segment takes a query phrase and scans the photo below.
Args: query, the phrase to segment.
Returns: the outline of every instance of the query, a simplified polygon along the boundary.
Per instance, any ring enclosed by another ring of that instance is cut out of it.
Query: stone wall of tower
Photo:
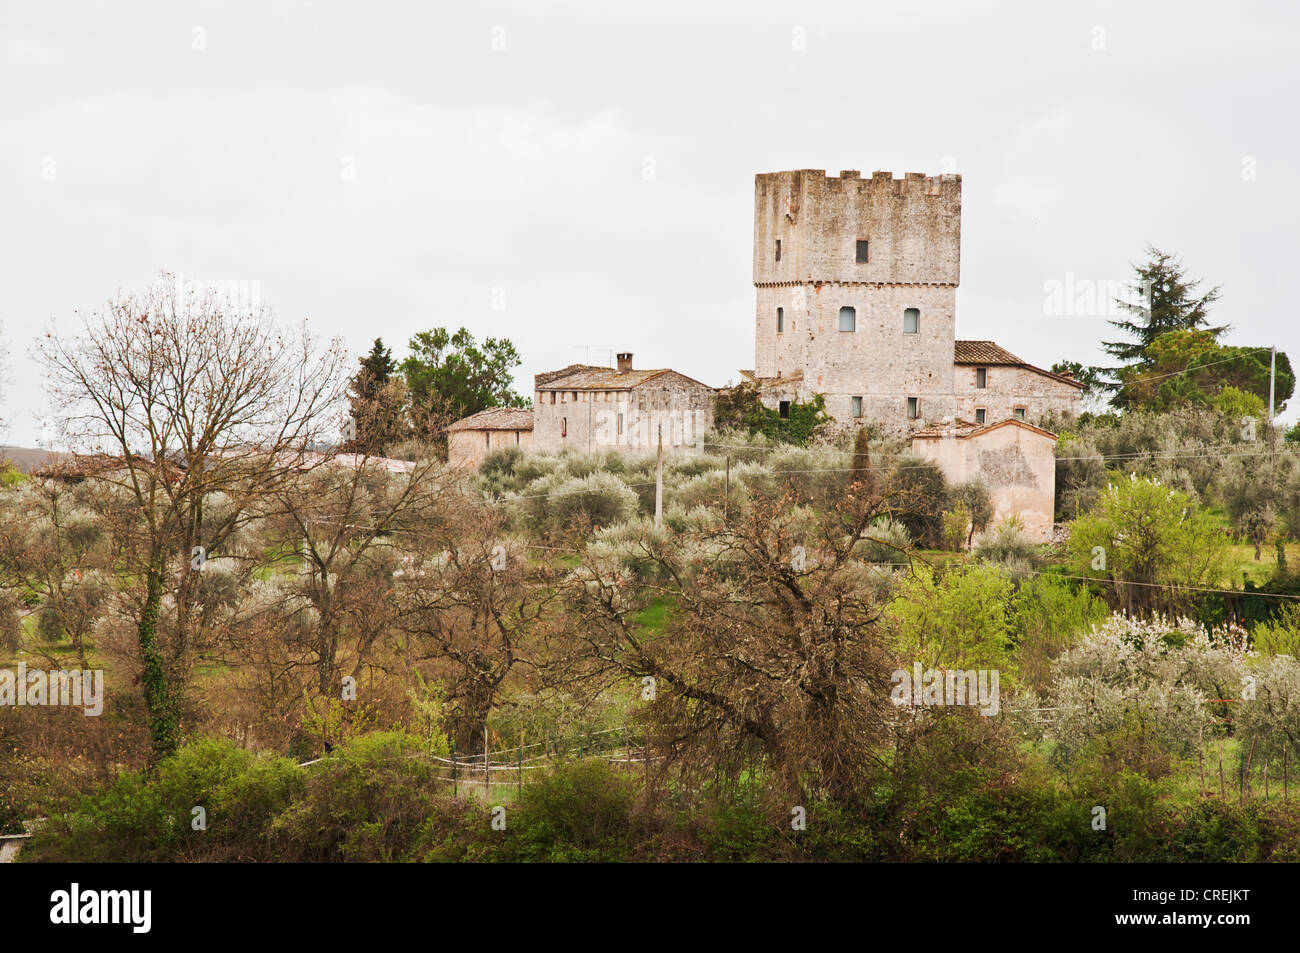
[[[869,180],[850,170],[834,178],[817,169],[755,175],[754,284],[819,282],[940,284],[956,286],[959,282],[960,248],[961,181],[959,175],[928,177],[918,172],[897,180],[888,172],[875,172]],[[868,262],[855,262],[856,240],[870,241]],[[775,241],[782,240],[781,261],[775,261]]]
[[[825,393],[828,412],[842,422],[852,418],[853,397],[862,397],[863,417],[892,431],[955,414],[953,359],[956,290],[960,268],[960,176],[927,177],[913,172],[898,180],[882,171],[865,180],[852,171],[835,178],[815,170],[759,174],[755,179],[754,280],[757,289],[755,373],[761,377],[785,377],[803,371],[802,394]],[[917,333],[905,333],[904,312],[913,307],[920,313]],[[921,419],[913,423],[906,418],[908,396],[920,400]],[[843,307],[854,308],[855,330],[839,331]],[[867,241],[866,261],[858,261],[858,241]],[[777,308],[783,311],[779,330]]]

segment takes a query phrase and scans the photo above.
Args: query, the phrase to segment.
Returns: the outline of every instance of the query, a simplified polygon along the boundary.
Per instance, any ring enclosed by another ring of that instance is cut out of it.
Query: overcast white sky
[[[263,302],[362,353],[381,335],[400,359],[412,333],[440,325],[513,339],[525,359],[516,379],[527,394],[533,373],[629,349],[640,367],[671,366],[716,387],[754,363],[753,174],[795,168],[960,172],[965,196],[957,336],[994,340],[1033,363],[1099,360],[1104,317],[1044,314],[1045,281],[1126,279],[1148,241],[1182,255],[1189,272],[1224,287],[1213,317],[1233,326],[1230,343],[1280,346],[1300,363],[1300,333],[1294,319],[1300,138],[1295,97],[1300,11],[1285,3],[715,3],[363,3],[292,2],[4,3],[0,33],[0,207],[3,218],[3,321],[8,379],[0,408],[10,443],[35,446],[46,402],[28,347],[36,333],[125,289],[143,289],[164,269],[195,279],[257,282]]]

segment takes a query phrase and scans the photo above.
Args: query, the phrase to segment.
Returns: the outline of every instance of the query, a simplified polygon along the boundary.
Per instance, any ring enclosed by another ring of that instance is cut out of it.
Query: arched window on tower
[[[856,321],[856,313],[854,307],[844,306],[839,310],[839,320],[838,329],[842,332],[851,332],[855,331]]]

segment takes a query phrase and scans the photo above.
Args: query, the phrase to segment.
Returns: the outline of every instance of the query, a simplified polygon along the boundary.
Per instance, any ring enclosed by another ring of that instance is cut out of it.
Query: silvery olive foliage
[[[1091,740],[1136,721],[1167,751],[1183,757],[1195,756],[1198,737],[1220,731],[1216,715],[1223,705],[1215,700],[1240,697],[1242,680],[1248,666],[1246,631],[1232,624],[1208,631],[1191,619],[1155,617],[1145,621],[1114,614],[1053,663],[1053,687],[1045,697],[1024,696],[1016,707],[1037,707],[1030,702],[1042,700],[1042,707],[1058,709],[1046,735],[1058,745],[1059,758],[1086,747]]]

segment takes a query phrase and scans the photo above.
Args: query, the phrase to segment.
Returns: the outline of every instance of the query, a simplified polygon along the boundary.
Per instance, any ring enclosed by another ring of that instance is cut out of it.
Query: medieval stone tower
[[[782,399],[825,393],[827,412],[840,421],[864,418],[902,429],[955,414],[954,377],[955,295],[959,280],[961,196],[961,176],[908,173],[901,180],[881,171],[864,180],[857,171],[843,171],[837,179],[815,169],[756,175],[753,278],[757,291],[755,372],[765,402],[774,407]]]

